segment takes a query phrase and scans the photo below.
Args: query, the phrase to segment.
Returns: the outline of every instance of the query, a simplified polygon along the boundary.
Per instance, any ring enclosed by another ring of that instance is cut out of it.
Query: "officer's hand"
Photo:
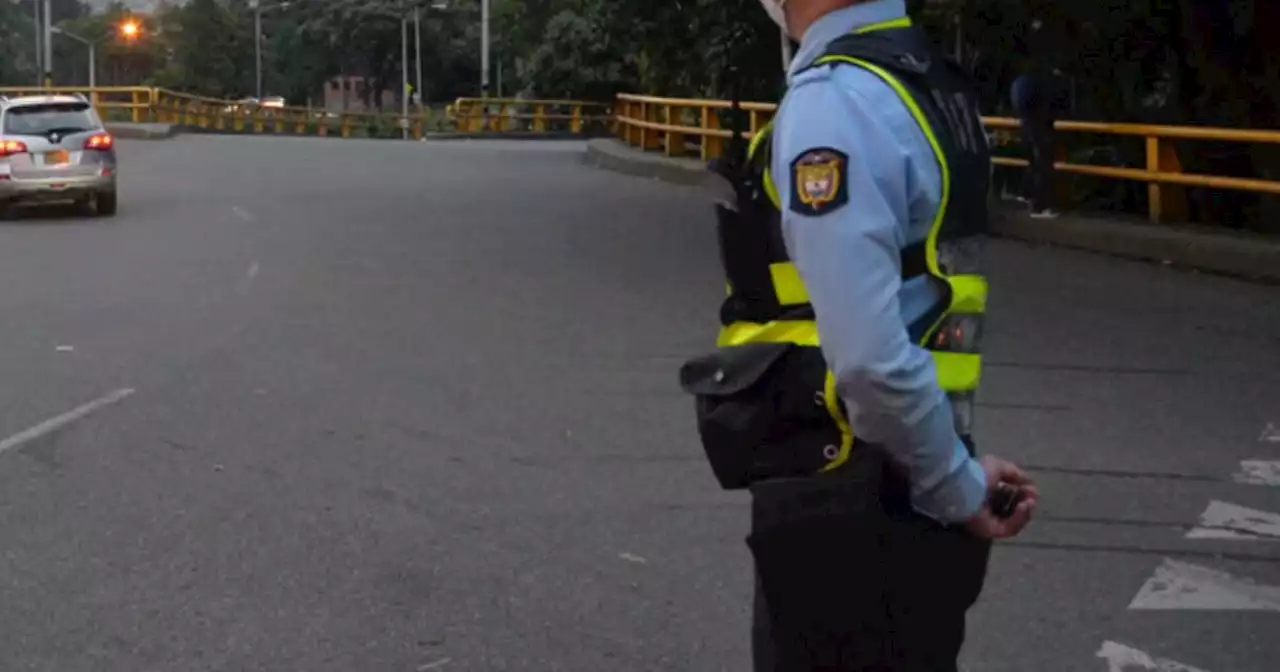
[[[988,502],[998,486],[1003,483],[1018,488],[1022,499],[1009,517],[1001,519],[992,512],[989,503],[983,505],[982,509],[964,525],[975,536],[988,539],[1000,539],[1016,536],[1030,522],[1033,510],[1038,502],[1038,491],[1031,478],[1014,464],[993,456],[982,456],[979,461],[986,474],[988,485]]]

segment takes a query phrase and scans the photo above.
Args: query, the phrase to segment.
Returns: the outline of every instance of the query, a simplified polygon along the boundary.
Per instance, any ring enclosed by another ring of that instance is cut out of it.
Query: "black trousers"
[[[1025,195],[1030,199],[1033,211],[1039,211],[1051,208],[1053,204],[1055,160],[1054,133],[1053,120],[1025,118],[1021,120],[1020,134],[1030,164],[1027,176]]]
[[[753,630],[754,672],[955,672],[965,635],[965,615],[982,591],[991,544],[957,528],[944,527],[910,510],[906,483],[877,448],[858,447],[846,473],[753,485],[752,531],[747,541],[755,560],[757,577]]]

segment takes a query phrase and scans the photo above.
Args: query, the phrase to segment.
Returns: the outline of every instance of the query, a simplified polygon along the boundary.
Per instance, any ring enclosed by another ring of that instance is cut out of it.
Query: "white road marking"
[[[619,554],[620,558],[626,561],[631,562],[638,564],[647,564],[647,560],[645,558],[629,553],[624,552]]]
[[[1269,486],[1280,486],[1280,460],[1269,461],[1263,460],[1247,460],[1240,463],[1241,470],[1232,476],[1237,483]]]
[[[251,222],[255,219],[253,215],[244,209],[238,206],[232,206],[231,209],[235,215],[244,221]]]
[[[428,670],[437,669],[442,667],[451,661],[451,658],[445,658],[423,665],[418,668],[418,672],[424,672]]]
[[[1223,572],[1165,558],[1163,563],[1143,586],[1127,608],[1134,610],[1224,610],[1247,611],[1280,611],[1280,587],[1261,585],[1247,579],[1237,578]]]
[[[74,347],[69,345],[60,345],[55,348],[57,352],[70,352],[74,351]]]
[[[1249,540],[1280,539],[1280,514],[1256,510],[1220,501],[1212,501],[1201,516],[1199,524],[1185,536],[1189,539],[1245,539]]]
[[[240,283],[238,291],[242,294],[246,294],[251,290],[255,280],[260,271],[260,266],[258,262],[254,260],[247,270],[243,281]]]
[[[1280,427],[1277,427],[1275,423],[1268,423],[1264,429],[1260,436],[1259,441],[1265,443],[1271,443],[1280,444]]]
[[[1207,672],[1175,661],[1154,658],[1143,652],[1115,642],[1106,641],[1096,655],[1108,662],[1108,672],[1123,672],[1134,669],[1161,672]]]
[[[0,454],[4,453],[62,428],[93,413],[118,402],[133,394],[135,390],[126,388],[118,390],[66,412],[20,432],[0,442]]]

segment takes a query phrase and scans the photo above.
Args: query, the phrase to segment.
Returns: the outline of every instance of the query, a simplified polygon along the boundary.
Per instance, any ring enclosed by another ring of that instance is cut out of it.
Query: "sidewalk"
[[[1142,221],[1067,213],[1055,220],[1033,220],[1020,209],[997,206],[992,217],[992,229],[995,235],[1030,242],[1043,243],[1168,264],[1267,282],[1280,282],[1280,238],[1191,226],[1150,224]],[[696,187],[704,183],[705,169],[703,162],[694,159],[672,158],[635,149],[615,139],[596,139],[589,142],[584,160],[591,165],[631,175]]]

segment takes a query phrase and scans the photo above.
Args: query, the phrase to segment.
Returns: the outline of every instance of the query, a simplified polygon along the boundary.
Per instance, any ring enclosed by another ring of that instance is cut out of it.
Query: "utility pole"
[[[487,98],[489,91],[490,57],[490,0],[482,0],[482,33],[481,96]]]
[[[43,34],[41,4],[42,0],[32,0],[33,18],[33,24],[35,52],[36,83],[37,87],[42,86],[43,82],[43,74],[44,70],[43,63],[42,32]]]
[[[256,99],[261,103],[263,92],[262,44],[262,28],[261,24],[262,16],[262,9],[260,0],[250,0],[254,11],[254,25],[255,61],[256,87]]]
[[[415,35],[415,53],[416,91],[418,98],[419,113],[422,114],[425,104],[423,85],[422,58],[421,43],[421,11],[419,7],[415,6],[414,13]]]
[[[402,112],[400,123],[402,134],[402,139],[407,140],[409,136],[408,118],[409,114],[409,97],[408,86],[410,81],[408,47],[408,18],[404,16],[401,20],[402,55],[402,82],[401,86]]]
[[[53,71],[52,28],[51,20],[52,10],[52,0],[44,0],[43,9],[44,14],[43,19],[44,63],[43,61],[44,77],[44,87],[53,87]]]

